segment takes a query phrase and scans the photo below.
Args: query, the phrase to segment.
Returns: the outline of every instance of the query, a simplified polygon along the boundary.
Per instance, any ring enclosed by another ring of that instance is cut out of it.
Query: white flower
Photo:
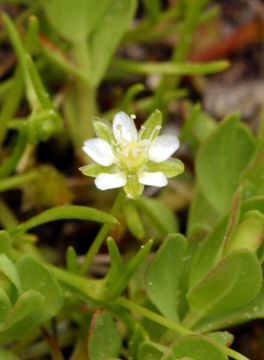
[[[133,198],[140,196],[143,191],[145,185],[162,187],[167,185],[167,178],[173,177],[183,172],[184,167],[181,161],[176,159],[169,159],[179,146],[179,142],[176,136],[170,135],[164,135],[158,136],[161,128],[161,114],[157,109],[141,127],[138,133],[134,121],[134,116],[129,116],[123,112],[120,112],[114,116],[112,129],[106,122],[98,120],[94,121],[94,127],[98,138],[86,140],[82,149],[93,159],[94,163],[80,168],[83,174],[89,176],[96,177],[95,184],[99,189],[104,190],[123,187],[128,197]]]

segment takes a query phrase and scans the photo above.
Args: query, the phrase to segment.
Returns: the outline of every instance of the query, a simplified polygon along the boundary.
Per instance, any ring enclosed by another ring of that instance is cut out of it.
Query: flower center
[[[141,145],[136,142],[130,142],[123,146],[122,147],[120,153],[120,160],[122,164],[130,170],[134,170],[140,167],[145,161],[145,153],[144,149]]]

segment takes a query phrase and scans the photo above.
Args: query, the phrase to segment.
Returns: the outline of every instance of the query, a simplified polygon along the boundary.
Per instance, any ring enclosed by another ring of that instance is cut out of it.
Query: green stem
[[[0,178],[6,177],[7,176],[13,171],[23,154],[26,147],[27,141],[27,132],[25,128],[21,128],[19,132],[17,143],[11,155],[0,167]]]
[[[88,269],[94,257],[100,248],[108,233],[112,225],[111,224],[107,224],[105,223],[100,230],[97,235],[89,249],[82,264],[80,268],[80,275],[84,275]],[[124,196],[125,196],[123,189],[121,189],[118,193],[112,208],[109,214],[115,217],[118,213],[122,204]]]
[[[195,326],[204,316],[204,314],[203,313],[199,313],[192,311],[189,311],[185,317],[182,322],[185,327],[191,328]]]
[[[7,132],[8,121],[12,119],[16,112],[22,98],[24,86],[22,73],[21,66],[18,66],[15,71],[14,75],[12,79],[11,85],[1,109],[0,116],[0,148],[1,148]]]
[[[193,40],[193,35],[197,25],[201,10],[204,4],[204,0],[189,0],[186,4],[186,10],[184,16],[184,20],[180,28],[179,41],[174,48],[173,53],[171,59],[171,63],[183,63],[188,55],[191,43]],[[163,97],[163,93],[165,89],[173,89],[178,88],[181,78],[181,74],[177,74],[173,76],[163,76],[157,89],[155,94],[155,98],[154,105],[161,109],[166,113],[166,106],[168,104],[164,102]]]
[[[98,305],[102,304],[103,306],[108,307],[113,310],[115,306],[120,306],[123,308],[136,313],[162,326],[175,332],[181,336],[184,336],[194,334],[194,332],[180,324],[171,321],[164,317],[129,300],[124,297],[118,297],[116,300],[109,304],[104,304],[100,302],[96,299],[96,295],[100,294],[100,283],[98,283],[98,280],[94,280],[81,277],[75,274],[72,274],[66,271],[55,266],[50,266],[52,271],[58,279],[60,281],[80,291],[84,294],[91,300],[95,301]],[[231,357],[237,360],[249,360],[249,359],[236,351],[224,346],[218,345],[226,355]],[[131,319],[129,319],[129,323],[131,326]],[[117,315],[118,313],[121,311],[117,311]]]
[[[0,192],[6,191],[21,185],[28,182],[32,180],[37,176],[37,172],[36,171],[32,171],[30,172],[25,174],[14,176],[10,177],[12,178],[8,178],[1,180],[0,181]]]
[[[119,297],[114,303],[119,305],[125,308],[153,321],[165,327],[174,331],[180,335],[183,336],[192,334],[192,331],[188,329],[177,323],[171,321],[162,316],[133,302],[123,297]]]
[[[177,9],[169,10],[171,13],[166,16],[161,15],[159,20],[157,24],[153,25],[149,20],[144,19],[137,27],[126,33],[122,40],[122,44],[132,43],[139,42],[141,43],[160,40],[167,36],[178,33],[182,24],[179,20],[175,25],[175,21],[177,21],[180,15],[180,13]],[[220,9],[217,5],[209,8],[199,15],[198,20],[199,25],[206,23],[206,22],[215,18],[219,15]],[[163,12],[164,15],[167,15],[166,12]]]
[[[249,358],[241,354],[230,348],[224,346],[220,346],[225,353],[230,357],[234,358],[232,359],[241,360],[250,360]]]
[[[119,297],[119,298],[113,302],[123,307],[155,322],[177,333],[181,336],[195,334],[191,330],[177,323],[175,323],[158,314],[135,303],[123,297]],[[224,346],[218,345],[222,350],[227,355],[237,360],[250,360],[250,359],[239,353],[234,350]]]
[[[180,33],[180,37],[179,41],[177,45],[174,49],[172,56],[172,62],[183,62],[187,58],[191,44],[192,44],[194,32],[198,23],[199,16],[204,3],[204,0],[190,0],[186,5],[187,9]],[[180,80],[179,76],[169,78],[166,82],[169,87],[172,88],[178,87]]]
[[[135,109],[139,109],[145,111],[149,111],[149,113],[152,107],[153,103],[153,96],[149,96],[142,99],[135,101],[131,104],[128,107],[126,112],[131,113],[135,112]],[[166,92],[163,94],[165,103],[166,102],[170,102],[171,100],[180,99],[187,95],[187,91],[183,89],[179,90],[181,89],[173,91],[175,90]],[[101,115],[103,119],[111,121],[116,113],[121,110],[119,109],[121,108],[114,108],[106,112]]]

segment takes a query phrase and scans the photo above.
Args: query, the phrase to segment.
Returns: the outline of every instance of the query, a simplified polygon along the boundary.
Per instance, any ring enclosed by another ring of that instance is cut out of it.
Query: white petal
[[[166,186],[168,182],[166,177],[165,176],[162,172],[144,172],[139,174],[138,179],[139,183],[146,185],[161,187]]]
[[[127,182],[125,174],[123,173],[110,174],[106,173],[101,173],[96,177],[95,182],[96,187],[101,190],[104,190],[116,188],[123,187],[126,183]]]
[[[105,140],[101,139],[90,139],[84,142],[84,144],[83,148],[82,148],[86,154],[87,154],[97,163],[104,166],[108,166],[114,163],[115,159],[115,157],[111,147]]]
[[[121,143],[125,141],[131,142],[132,141],[137,141],[137,130],[133,120],[132,120],[130,116],[123,112],[120,112],[115,115],[113,122],[113,132],[116,139],[119,143]]]
[[[149,149],[149,159],[156,163],[162,162],[166,160],[178,149],[179,145],[179,141],[177,137],[172,135],[161,135],[156,138],[152,143]]]

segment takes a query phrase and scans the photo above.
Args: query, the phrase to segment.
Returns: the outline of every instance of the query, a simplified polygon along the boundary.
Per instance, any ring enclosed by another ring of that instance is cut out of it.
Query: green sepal
[[[176,176],[180,174],[184,171],[184,164],[178,159],[174,159],[172,158],[168,160],[160,163],[150,162],[149,161],[147,165],[148,167],[147,171],[150,172],[156,172],[161,171],[167,178],[171,178]]]
[[[112,174],[116,172],[116,167],[115,165],[107,166],[103,166],[95,163],[91,163],[93,164],[86,165],[79,168],[80,171],[86,176],[95,177],[99,175],[101,173],[107,173]]]
[[[155,111],[151,113],[151,114],[141,127],[140,131],[139,132],[139,140],[142,140],[147,139],[154,140],[158,135],[160,131],[162,122],[162,114],[157,108]]]
[[[137,177],[133,175],[128,175],[127,178],[127,182],[125,186],[124,185],[124,189],[126,193],[128,198],[138,198],[142,193],[144,189],[144,185],[140,184],[138,181]]]
[[[93,126],[96,134],[97,136],[98,137],[106,141],[110,144],[112,144],[113,140],[115,143],[115,140],[112,129],[111,130],[110,124],[105,121],[99,120],[94,120],[93,122]]]

